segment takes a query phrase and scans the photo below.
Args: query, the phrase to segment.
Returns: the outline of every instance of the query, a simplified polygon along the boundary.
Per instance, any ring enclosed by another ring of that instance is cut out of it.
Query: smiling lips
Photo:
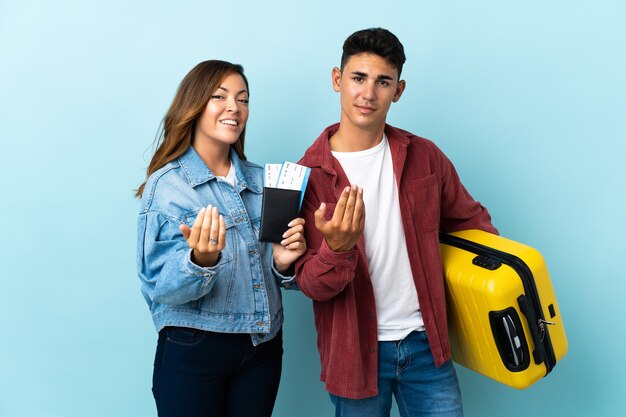
[[[222,119],[224,120],[220,120],[220,123],[225,125],[232,126],[238,126],[239,124],[240,123],[236,120],[230,119]]]

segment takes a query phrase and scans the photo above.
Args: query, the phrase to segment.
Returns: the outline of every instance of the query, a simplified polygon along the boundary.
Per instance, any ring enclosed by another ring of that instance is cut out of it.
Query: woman
[[[245,126],[248,116],[248,83],[241,66],[222,61],[213,60],[200,63],[184,77],[164,120],[163,138],[147,170],[147,181],[138,188],[137,195],[141,197],[141,208],[138,221],[138,271],[142,284],[142,292],[150,308],[159,336],[154,366],[153,389],[159,416],[270,416],[277,393],[282,363],[282,306],[279,286],[295,287],[291,265],[307,249],[303,233],[303,219],[293,219],[280,245],[258,242],[263,183],[263,168],[246,161],[244,153]]]

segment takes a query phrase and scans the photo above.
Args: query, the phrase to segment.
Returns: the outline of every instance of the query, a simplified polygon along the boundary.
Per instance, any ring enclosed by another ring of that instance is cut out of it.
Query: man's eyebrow
[[[388,75],[382,74],[380,75],[378,75],[376,79],[379,80],[393,80],[394,78]],[[353,71],[352,74],[363,78],[367,78],[368,76],[368,74],[364,72],[358,71]]]

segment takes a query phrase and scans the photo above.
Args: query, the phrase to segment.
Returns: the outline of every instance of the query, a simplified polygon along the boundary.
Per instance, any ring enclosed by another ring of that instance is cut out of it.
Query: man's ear
[[[406,87],[406,83],[405,80],[400,80],[397,85],[396,88],[396,90],[394,96],[392,100],[394,103],[398,101],[403,93]]]
[[[340,91],[341,77],[341,71],[338,67],[334,67],[331,74],[333,87],[334,91],[338,92]]]

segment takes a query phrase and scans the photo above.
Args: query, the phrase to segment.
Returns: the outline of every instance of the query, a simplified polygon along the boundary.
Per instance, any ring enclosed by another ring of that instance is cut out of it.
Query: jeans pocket
[[[158,374],[160,378],[166,379],[182,375],[199,375],[206,374],[206,371],[220,366],[213,352],[210,336],[204,331],[191,328],[177,327],[167,327],[161,331],[163,336],[159,338],[159,344],[158,348],[161,352],[158,364],[155,368],[155,375]]]
[[[201,342],[201,341],[205,335],[205,332],[201,330],[191,328],[179,327],[169,327],[165,329],[167,341],[178,345],[187,346],[191,346],[196,345]]]

